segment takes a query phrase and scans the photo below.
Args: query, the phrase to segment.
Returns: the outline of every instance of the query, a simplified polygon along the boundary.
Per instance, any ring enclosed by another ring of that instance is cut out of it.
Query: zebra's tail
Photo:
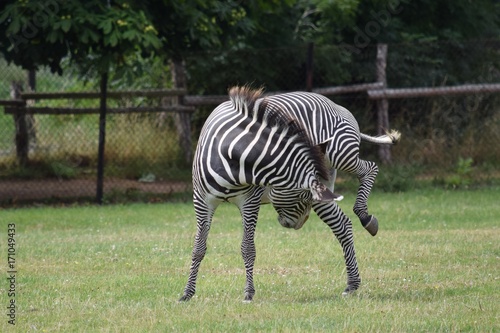
[[[362,141],[364,141],[380,145],[391,145],[395,144],[399,141],[401,137],[401,133],[399,131],[395,130],[391,130],[390,132],[387,132],[387,130],[385,135],[378,136],[376,137],[372,136],[362,133],[360,133],[360,137]]]

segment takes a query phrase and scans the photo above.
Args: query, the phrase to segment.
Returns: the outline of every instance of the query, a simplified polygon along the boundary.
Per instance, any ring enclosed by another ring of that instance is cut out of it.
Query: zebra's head
[[[310,190],[296,189],[271,188],[268,195],[270,201],[278,214],[278,221],[283,227],[290,228],[297,230],[301,228],[308,219],[313,203],[318,202],[325,202],[335,200],[335,196],[326,186],[319,182],[315,182]]]

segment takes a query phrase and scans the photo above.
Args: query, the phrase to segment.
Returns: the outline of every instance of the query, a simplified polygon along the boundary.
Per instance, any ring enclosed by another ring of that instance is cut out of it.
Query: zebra
[[[324,155],[317,146],[312,144],[309,137],[296,119],[289,116],[280,109],[267,109],[261,98],[262,90],[252,90],[246,87],[233,87],[229,92],[230,100],[219,105],[207,119],[201,131],[193,162],[193,201],[197,223],[197,230],[193,247],[189,278],[180,301],[188,301],[195,293],[198,271],[207,249],[206,244],[214,212],[220,203],[229,202],[238,206],[243,220],[243,235],[241,250],[246,272],[245,301],[251,301],[255,293],[253,281],[253,271],[256,254],[254,237],[259,209],[270,188],[281,190],[303,190],[310,193],[310,200],[321,202],[331,201],[336,197],[319,179],[329,179],[329,172],[324,162]]]

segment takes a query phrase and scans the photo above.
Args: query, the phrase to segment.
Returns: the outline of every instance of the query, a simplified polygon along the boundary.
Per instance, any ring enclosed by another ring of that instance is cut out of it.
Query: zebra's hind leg
[[[368,209],[367,202],[376,177],[378,173],[378,167],[374,162],[362,160],[360,159],[357,167],[354,173],[357,175],[360,183],[356,199],[353,210],[360,220],[364,228],[374,237],[378,231],[378,220],[372,215],[368,215]]]
[[[355,252],[351,221],[342,211],[335,202],[327,202],[325,203],[314,203],[313,208],[317,214],[330,228],[338,240],[342,247],[346,266],[347,278],[347,286],[342,294],[345,295],[352,293],[358,289],[361,282]]]
[[[210,227],[215,208],[208,207],[205,203],[195,199],[194,200],[195,211],[197,219],[197,231],[192,252],[192,259],[188,281],[184,290],[184,294],[178,301],[189,301],[194,296],[196,289],[196,284],[199,267],[205,255],[207,248],[207,240]]]

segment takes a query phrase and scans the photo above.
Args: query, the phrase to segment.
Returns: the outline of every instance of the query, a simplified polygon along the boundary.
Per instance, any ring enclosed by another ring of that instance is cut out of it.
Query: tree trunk
[[[387,44],[378,44],[377,47],[376,70],[377,70],[376,76],[377,82],[384,84],[382,89],[385,89],[387,85],[386,76],[387,50],[388,49]],[[376,101],[377,111],[377,122],[378,134],[381,135],[385,134],[385,132],[389,130],[389,125],[388,108],[389,106],[388,99],[384,98]],[[391,154],[390,146],[385,145],[381,145],[379,148],[379,157],[383,164],[390,164],[392,159]]]
[[[179,141],[183,156],[184,162],[188,165],[190,165],[192,161],[192,151],[191,128],[191,114],[186,112],[178,112],[174,114],[174,120],[178,135]],[[174,86],[174,88],[183,89],[187,88],[185,68],[182,59],[171,60],[171,69]],[[174,104],[183,104],[183,96],[179,96],[176,101],[173,101]]]

